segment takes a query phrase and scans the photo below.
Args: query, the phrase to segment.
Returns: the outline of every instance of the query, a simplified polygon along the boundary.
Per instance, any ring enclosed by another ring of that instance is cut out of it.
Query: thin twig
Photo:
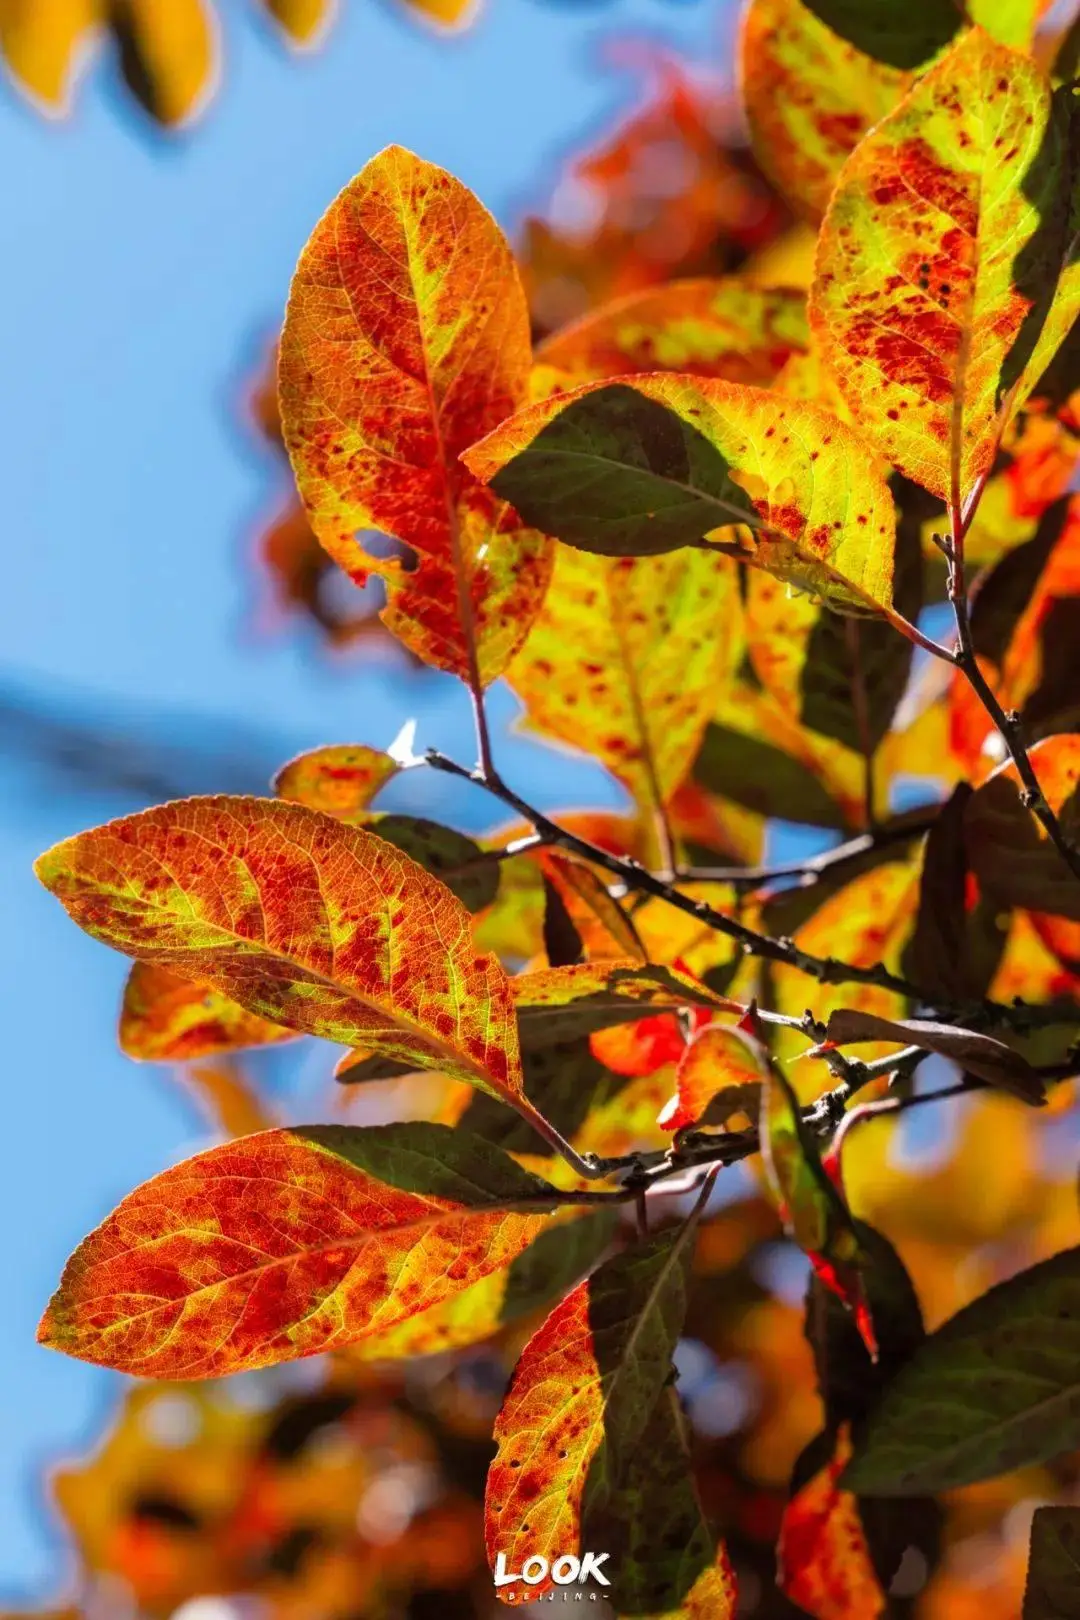
[[[940,804],[915,807],[889,823],[879,825],[819,854],[789,863],[751,867],[681,867],[677,874],[677,880],[688,882],[712,882],[751,887],[787,878],[802,879],[797,887],[810,887],[833,869],[896,843],[908,842],[927,833],[939,817]]]
[[[954,661],[963,673],[1003,740],[1022,784],[1021,801],[1036,817],[1072,875],[1080,880],[1080,852],[1068,844],[1056,815],[1046,800],[1023,739],[1021,716],[1014,711],[1005,711],[981,670],[973,642],[965,579],[964,542],[976,509],[981,488],[977,488],[962,513],[954,503],[949,504],[950,536],[936,538],[948,564],[948,596],[953,608],[958,643]]]

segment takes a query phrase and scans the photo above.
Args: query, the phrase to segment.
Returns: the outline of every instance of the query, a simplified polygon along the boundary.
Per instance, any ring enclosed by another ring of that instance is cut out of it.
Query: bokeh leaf
[[[1032,1522],[1028,1574],[1024,1593],[1023,1620],[1076,1620],[1080,1613],[1080,1512],[1074,1507],[1043,1506],[1036,1509]]]
[[[804,353],[809,344],[804,295],[793,290],[760,288],[734,278],[678,281],[626,295],[550,336],[536,351],[531,391],[536,400],[589,381],[643,372],[668,371],[723,378],[739,383],[769,386],[791,354]]]
[[[421,659],[484,685],[500,673],[524,638],[547,585],[550,548],[541,535],[522,533],[507,517],[502,503],[479,487],[457,457],[526,399],[531,354],[527,310],[513,257],[496,224],[471,193],[448,173],[395,146],[374,157],[333,203],[307,244],[293,280],[279,358],[283,433],[313,529],[329,553],[359,584],[375,573],[387,583],[386,625]],[[380,530],[410,548],[414,567],[366,547],[356,536],[364,530]]]
[[[206,982],[184,979],[164,968],[136,960],[130,971],[123,995],[118,1034],[120,1048],[131,1058],[144,1061],[183,1062],[295,1038],[296,1032],[250,1012]]]
[[[483,1141],[444,1127],[419,1122],[371,1128],[313,1127],[266,1132],[212,1149],[162,1173],[131,1193],[73,1255],[39,1328],[39,1341],[80,1358],[145,1376],[201,1378],[252,1368],[354,1342],[436,1305],[509,1262],[538,1234],[560,1195]]]

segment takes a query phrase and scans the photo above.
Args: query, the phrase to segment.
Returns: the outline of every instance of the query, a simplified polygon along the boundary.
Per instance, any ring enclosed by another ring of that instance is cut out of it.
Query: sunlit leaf
[[[816,406],[715,379],[650,374],[618,382],[587,385],[520,411],[467,453],[468,465],[531,522],[580,549],[611,555],[648,555],[694,544],[713,531],[725,528],[748,562],[845,607],[866,611],[890,608],[895,517],[892,499],[862,442],[849,428]]]
[[[684,1319],[695,1223],[691,1221],[611,1258],[560,1303],[524,1348],[495,1426],[498,1454],[489,1470],[486,1493],[486,1541],[490,1562],[504,1553],[508,1568],[520,1570],[526,1557],[549,1558],[589,1548],[585,1527],[590,1513],[602,1507],[620,1487],[673,1369],[671,1359]],[[534,1587],[535,1593],[552,1587],[549,1579]]]
[[[528,726],[574,747],[589,749],[626,787],[644,813],[656,813],[688,773],[714,701],[714,690],[724,654],[724,606],[733,598],[734,584],[724,559],[693,550],[655,558],[603,558],[559,546],[551,588],[527,643],[508,671],[508,679],[525,704]]]
[[[331,205],[306,246],[293,281],[281,347],[280,382],[284,436],[313,529],[330,554],[358,583],[375,573],[387,582],[386,625],[423,660],[485,684],[502,671],[527,632],[547,585],[550,547],[540,535],[523,533],[508,519],[503,504],[481,488],[458,460],[459,454],[525,400],[531,348],[525,300],[509,248],[491,217],[467,189],[445,172],[394,146],[372,160]],[[392,535],[415,555],[412,571],[363,542],[369,529]]]
[[[612,1211],[599,1211],[565,1223],[549,1225],[509,1263],[434,1306],[360,1342],[350,1354],[367,1362],[442,1353],[482,1341],[517,1319],[536,1310],[573,1287],[612,1243],[618,1221]]]
[[[650,1017],[659,1011],[682,1007],[701,1007],[719,1011],[744,1011],[741,1005],[709,990],[706,986],[681,970],[634,960],[602,961],[526,973],[509,981],[517,1013],[522,1047],[530,1052],[614,1025]]]
[[[536,400],[592,380],[660,370],[723,378],[735,382],[768,386],[791,354],[804,352],[808,344],[804,295],[781,289],[763,289],[733,279],[678,281],[619,299],[550,336],[537,350],[531,391]]]
[[[399,763],[386,752],[363,745],[334,745],[320,748],[298,755],[278,771],[272,784],[279,798],[300,803],[343,819],[368,810],[377,793],[401,770]]]
[[[832,1456],[814,1476],[797,1490],[785,1508],[777,1551],[779,1566],[778,1585],[795,1604],[817,1620],[874,1620],[887,1611],[887,1601],[873,1565],[855,1496],[839,1487],[839,1477],[852,1452],[847,1430],[840,1430]]]
[[[122,73],[131,91],[156,121],[167,126],[179,125],[194,115],[213,88],[217,69],[217,19],[207,0],[172,0],[164,7],[159,0],[111,0],[107,16],[118,43]]]
[[[745,13],[740,44],[741,88],[756,152],[763,166],[800,211],[817,220],[824,213],[837,173],[862,136],[894,107],[911,76],[859,51],[826,26],[802,0],[751,0]]]
[[[758,1044],[735,1027],[712,1024],[699,1031],[686,1047],[680,1060],[676,1078],[676,1094],[660,1116],[659,1123],[669,1130],[678,1130],[694,1125],[724,1124],[732,1113],[748,1114],[756,1119],[765,1067]]]
[[[887,1389],[855,1448],[855,1458],[843,1477],[845,1486],[865,1495],[892,1496],[946,1490],[1058,1455],[1080,1444],[1080,1357],[1076,1351],[1080,1313],[1080,1251],[1071,1248],[990,1289],[932,1334]]]
[[[1080,1512],[1074,1507],[1043,1506],[1036,1509],[1032,1522],[1028,1573],[1024,1596],[1023,1620],[1075,1620],[1080,1613]]]
[[[481,0],[404,0],[405,6],[422,18],[444,28],[453,28],[463,25],[479,8]]]
[[[252,1013],[208,983],[184,979],[164,968],[138,960],[132,966],[125,987],[118,1032],[120,1047],[129,1057],[146,1061],[182,1062],[295,1038],[295,1032]]]
[[[857,620],[837,614],[809,595],[798,593],[768,573],[755,570],[747,577],[746,618],[749,656],[755,675],[783,708],[804,727],[860,753],[877,749],[893,720],[907,684],[913,652],[912,644],[884,620]],[[894,559],[893,600],[898,610],[911,622],[917,621],[923,605],[923,563],[918,527],[900,522]]]
[[[182,801],[107,824],[56,846],[37,862],[38,876],[91,935],[150,964],[204,980],[261,1018],[477,1083],[525,1111],[511,986],[496,959],[475,953],[467,912],[444,886],[381,839],[298,805],[253,799],[217,797]]]
[[[1030,392],[1075,318],[1080,300],[1080,261],[1075,260],[1069,152],[1071,108],[1067,91],[1052,103],[1050,87],[1035,65],[973,28],[933,67],[851,156],[840,175],[821,234],[810,306],[815,334],[858,423],[893,464],[934,494],[962,506],[989,471],[1005,423]]]
[[[646,960],[645,952],[629,915],[610,894],[607,885],[596,869],[584,862],[557,851],[541,850],[538,860],[545,877],[557,891],[589,960],[640,958]]]
[[[294,44],[306,48],[317,44],[333,19],[337,8],[337,0],[262,0],[264,8]]]
[[[418,1123],[368,1128],[315,1127],[268,1132],[213,1149],[162,1173],[133,1192],[74,1254],[39,1329],[39,1341],[81,1358],[142,1375],[193,1378],[215,1376],[348,1344],[429,1309],[511,1261],[540,1232],[559,1195],[479,1139],[440,1126]]]
[[[965,832],[971,866],[985,890],[1001,904],[1011,904],[1080,921],[1080,888],[1046,833],[1024,802],[1024,792],[1016,766],[1010,761],[995,770],[968,800],[965,813]],[[1029,757],[1048,805],[1055,814],[1065,838],[1075,848],[1080,840],[1080,736],[1064,734],[1045,738],[1029,749]]]

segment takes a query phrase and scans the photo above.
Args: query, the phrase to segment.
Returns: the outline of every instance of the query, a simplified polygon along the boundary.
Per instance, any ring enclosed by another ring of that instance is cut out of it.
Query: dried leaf
[[[166,1171],[134,1191],[76,1251],[39,1327],[39,1342],[86,1360],[145,1376],[204,1379],[354,1343],[440,1303],[513,1260],[539,1233],[560,1195],[482,1141],[437,1125],[411,1123],[369,1128],[312,1127],[267,1132],[210,1150]]]
[[[284,437],[313,529],[329,553],[360,584],[372,573],[384,578],[389,598],[382,617],[390,629],[424,661],[485,684],[500,674],[525,637],[548,582],[550,547],[542,536],[523,532],[508,518],[504,506],[476,484],[457,457],[525,400],[531,346],[524,296],[509,248],[491,217],[467,189],[445,172],[394,146],[372,160],[336,199],[312,235],[294,276],[281,346],[280,383]],[[373,528],[393,536],[415,554],[413,569],[365,547],[356,534]]]

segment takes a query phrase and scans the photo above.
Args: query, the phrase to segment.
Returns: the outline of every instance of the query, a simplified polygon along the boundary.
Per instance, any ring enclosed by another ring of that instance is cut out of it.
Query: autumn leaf
[[[583,386],[518,412],[465,455],[466,464],[517,508],[524,519],[578,548],[607,555],[645,556],[695,544],[719,529],[749,562],[847,609],[889,611],[895,519],[892,499],[860,438],[818,406],[720,380],[658,374]]]
[[[212,1149],[164,1172],[131,1193],[73,1255],[39,1328],[39,1342],[86,1360],[144,1376],[204,1379],[348,1345],[437,1305],[515,1259],[539,1233],[560,1195],[481,1140],[440,1126],[416,1122],[372,1128],[310,1127],[267,1132]]]
[[[263,0],[263,6],[293,44],[308,49],[318,43],[333,17],[337,0]]]
[[[713,704],[713,690],[724,655],[723,605],[733,599],[735,584],[724,559],[693,551],[653,558],[603,558],[559,546],[551,587],[528,641],[508,671],[508,680],[525,705],[528,727],[576,748],[587,748],[623,783],[644,815],[656,815],[688,773]]]
[[[808,1126],[803,1122],[798,1098],[777,1062],[767,1062],[764,1068],[764,1091],[760,1115],[761,1149],[768,1177],[788,1233],[807,1255],[817,1276],[847,1306],[872,1357],[878,1352],[860,1266],[860,1250],[852,1218],[822,1164],[820,1152]]]
[[[185,979],[166,969],[138,960],[132,966],[125,987],[118,1031],[119,1044],[128,1057],[144,1061],[183,1062],[295,1038],[295,1032],[254,1014],[207,983]]]
[[[488,1474],[486,1497],[486,1544],[491,1564],[503,1553],[508,1568],[519,1570],[527,1557],[555,1558],[588,1547],[583,1528],[589,1517],[618,1490],[672,1371],[671,1357],[684,1320],[695,1219],[607,1260],[555,1308],[523,1350],[494,1429],[498,1452]],[[532,1590],[549,1590],[552,1582],[541,1580]]]
[[[998,767],[968,800],[965,812],[965,837],[971,867],[984,888],[1000,904],[1011,904],[1080,921],[1080,890],[1044,829],[1025,804],[1025,791],[1014,763],[1010,761]],[[1065,839],[1075,847],[1080,837],[1080,804],[1076,790],[1080,781],[1080,736],[1063,734],[1045,738],[1028,749],[1028,756],[1049,807],[1056,816]]]
[[[643,372],[668,371],[723,378],[733,382],[769,386],[791,354],[805,352],[809,342],[803,294],[783,289],[763,289],[734,278],[676,281],[619,298],[550,336],[537,350],[531,384],[533,399],[543,399],[585,382]]]
[[[817,1620],[875,1620],[887,1611],[887,1602],[873,1565],[856,1498],[837,1483],[852,1453],[846,1426],[839,1431],[832,1457],[795,1492],[785,1509],[778,1543],[779,1587],[794,1603]]]
[[[591,960],[639,958],[644,962],[646,955],[631,918],[610,894],[607,885],[596,870],[585,862],[557,851],[540,850],[537,859],[545,878],[557,892],[586,955]]]
[[[0,7],[0,47],[9,73],[19,87],[31,96],[49,113],[61,115],[69,110],[70,96],[79,49],[88,32],[99,19],[100,0],[34,0],[33,4],[7,4]]]
[[[626,1078],[609,1070],[591,1051],[588,1037],[580,1036],[530,1050],[526,1047],[523,1057],[525,1093],[540,1113],[568,1140],[574,1139],[590,1116],[616,1102],[626,1089]],[[536,1152],[536,1140],[527,1122],[488,1095],[472,1088],[456,1123],[510,1153],[525,1154]]]
[[[501,502],[480,487],[457,457],[526,400],[531,342],[524,296],[509,247],[489,214],[453,176],[393,146],[369,162],[333,203],[304,249],[293,281],[282,340],[279,377],[284,438],[314,531],[328,552],[359,584],[375,573],[387,584],[386,625],[418,656],[479,686],[500,674],[525,637],[545,591],[550,567],[548,541],[518,529]],[[381,530],[409,547],[415,565],[411,569],[357,540],[367,530]]]
[[[218,18],[206,0],[176,0],[164,7],[156,0],[111,0],[107,15],[119,49],[121,71],[130,90],[156,122],[169,127],[180,125],[195,116],[214,86],[217,72]]]
[[[454,1295],[402,1321],[389,1330],[364,1339],[349,1352],[351,1358],[371,1362],[443,1353],[478,1343],[565,1293],[597,1262],[615,1237],[617,1221],[613,1211],[600,1210],[570,1221],[546,1225],[536,1238],[510,1261]]]
[[[517,1012],[522,1047],[529,1052],[621,1023],[627,1023],[683,1006],[742,1013],[742,1005],[720,995],[681,970],[628,958],[624,961],[606,960],[526,973],[509,980]]]
[[[657,1120],[665,1129],[676,1131],[696,1125],[723,1124],[732,1113],[748,1114],[756,1119],[765,1068],[761,1052],[756,1042],[737,1027],[712,1024],[700,1030],[686,1046],[680,1059],[676,1077],[676,1093]]]
[[[258,1017],[479,1084],[531,1116],[523,1095],[511,985],[496,958],[475,954],[468,913],[441,883],[380,838],[298,805],[253,799],[217,797],[182,801],[107,824],[54,847],[36,863],[37,874],[92,936],[152,965],[205,981]]]
[[[824,24],[821,6],[801,0],[751,0],[745,11],[740,40],[741,90],[755,151],[763,167],[797,208],[815,222],[824,213],[838,172],[863,135],[893,108],[909,82],[909,75],[866,54]]]
[[[811,10],[836,33],[876,59],[900,68],[915,69],[926,64],[955,38],[962,25],[964,15],[932,0],[880,0],[870,8],[855,0],[805,0]],[[1050,0],[972,0],[967,9],[967,19],[985,27],[999,42],[1019,48],[1030,47],[1039,16],[1048,9]]]
[[[277,772],[272,784],[278,797],[305,805],[342,819],[367,812],[376,794],[402,769],[398,761],[383,751],[364,745],[331,745],[306,752],[293,758]]]
[[[1075,263],[1068,95],[1053,98],[1040,69],[976,28],[967,32],[854,151],[838,180],[819,240],[810,309],[814,333],[856,420],[890,462],[926,489],[963,511],[990,468],[1005,425],[1033,388],[1080,309],[1080,262]]]

